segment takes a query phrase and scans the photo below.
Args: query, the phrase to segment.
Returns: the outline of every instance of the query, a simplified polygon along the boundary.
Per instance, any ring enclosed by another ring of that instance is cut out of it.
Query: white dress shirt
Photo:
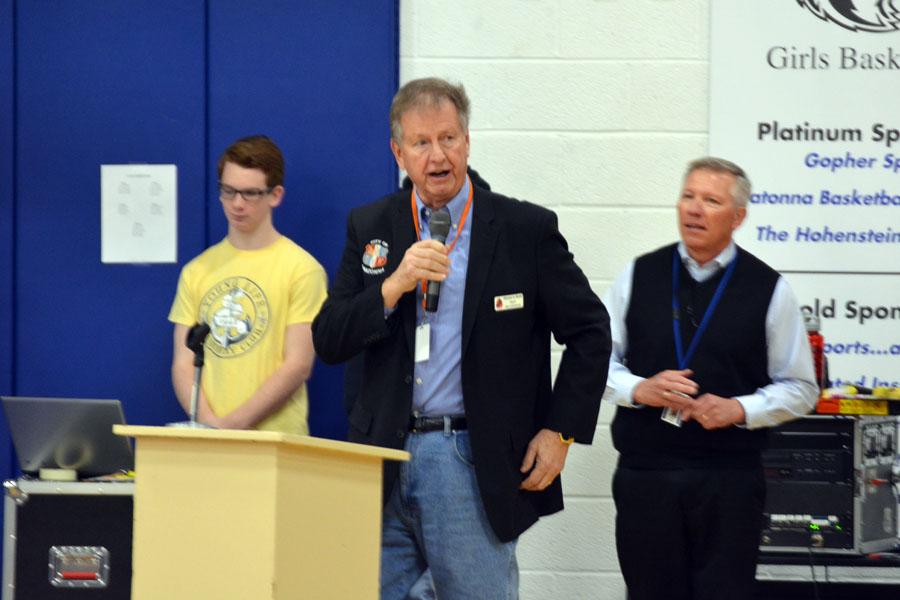
[[[786,280],[779,277],[766,314],[767,372],[772,383],[757,390],[752,394],[735,397],[744,408],[747,428],[752,429],[774,426],[810,412],[815,406],[818,395],[810,347],[798,301]],[[633,388],[645,378],[633,374],[623,362],[627,349],[628,334],[625,319],[630,301],[634,264],[633,260],[617,278],[603,300],[610,315],[612,339],[612,351],[604,400],[629,408],[641,408],[633,400]],[[686,269],[696,281],[702,282],[712,277],[735,257],[737,250],[733,241],[715,258],[702,266],[688,255],[686,247],[680,241],[678,250]]]

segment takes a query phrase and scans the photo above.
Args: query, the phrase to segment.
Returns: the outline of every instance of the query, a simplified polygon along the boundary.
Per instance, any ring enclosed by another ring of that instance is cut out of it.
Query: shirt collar
[[[714,258],[702,267],[697,261],[690,256],[683,241],[680,241],[678,245],[678,251],[683,264],[688,268],[708,270],[709,269],[719,270],[727,266],[733,259],[736,255],[736,246],[733,239],[721,253]]]
[[[459,191],[450,201],[446,206],[450,212],[451,222],[454,227],[459,223],[467,200],[471,183],[467,174],[463,185]],[[420,230],[425,231],[428,225],[428,220],[425,214],[430,215],[430,210],[422,210],[426,208],[417,191],[415,193],[417,211],[422,217],[419,224]]]

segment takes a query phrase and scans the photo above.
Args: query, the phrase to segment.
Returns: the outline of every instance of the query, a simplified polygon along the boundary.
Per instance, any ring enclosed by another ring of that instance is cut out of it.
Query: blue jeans
[[[430,571],[437,597],[443,600],[514,600],[518,598],[518,568],[515,553],[516,542],[501,543],[489,525],[476,482],[468,431],[438,431],[408,434],[405,449],[411,453],[411,460],[403,465],[384,511],[381,565],[381,600],[407,600],[412,588],[426,570]]]

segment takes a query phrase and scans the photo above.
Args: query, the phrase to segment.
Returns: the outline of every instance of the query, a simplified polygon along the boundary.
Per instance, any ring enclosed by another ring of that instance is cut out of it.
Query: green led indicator
[[[809,526],[810,530],[816,531],[820,530],[820,526],[816,524],[810,524]]]

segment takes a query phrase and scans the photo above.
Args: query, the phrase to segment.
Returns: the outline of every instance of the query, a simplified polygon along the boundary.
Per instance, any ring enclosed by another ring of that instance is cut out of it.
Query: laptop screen
[[[119,470],[133,468],[133,453],[129,440],[112,434],[112,425],[125,423],[122,408],[119,400],[24,397],[4,397],[2,402],[13,443],[22,471],[27,474],[37,474],[41,468],[53,468],[74,469],[81,478],[113,473]]]

